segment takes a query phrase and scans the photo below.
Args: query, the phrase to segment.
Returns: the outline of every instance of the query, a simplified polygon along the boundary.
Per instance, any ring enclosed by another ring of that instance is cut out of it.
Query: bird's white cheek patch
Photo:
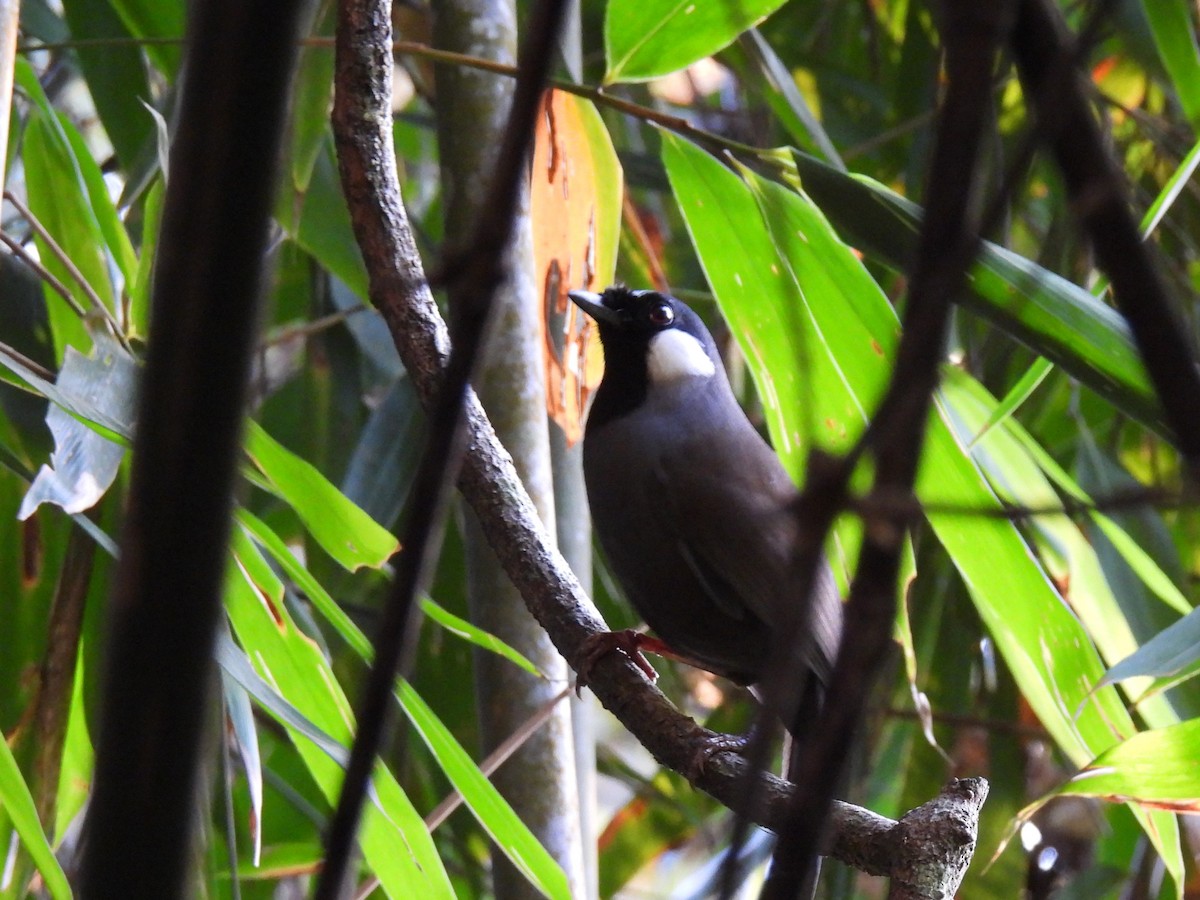
[[[711,377],[716,370],[713,363],[698,340],[685,332],[675,329],[671,329],[658,334],[650,340],[647,360],[649,379],[655,383],[663,383],[689,377]]]

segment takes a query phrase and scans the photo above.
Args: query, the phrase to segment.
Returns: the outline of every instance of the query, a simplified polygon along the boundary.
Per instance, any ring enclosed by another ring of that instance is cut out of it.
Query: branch
[[[506,276],[501,259],[508,245],[533,133],[533,123],[563,15],[565,0],[541,0],[533,11],[529,43],[521,57],[516,87],[487,197],[472,240],[455,255],[451,272],[458,295],[457,340],[438,382],[426,395],[429,426],[410,496],[392,590],[386,602],[374,649],[374,659],[357,717],[358,726],[336,810],[329,828],[324,862],[314,895],[319,900],[331,900],[341,895],[372,770],[389,726],[395,679],[409,668],[419,624],[417,597],[435,557],[448,489],[461,461],[469,385],[486,332],[494,294]],[[407,218],[399,197],[390,123],[391,45],[390,2],[344,0],[339,5],[335,62],[337,97],[344,87],[360,90],[364,102],[360,107],[334,106],[333,123],[375,129],[364,145],[377,169],[375,177],[392,187],[395,201],[387,210],[396,226],[408,231]],[[339,153],[343,181],[348,182],[348,154]],[[420,276],[420,259],[413,256],[409,273]],[[428,299],[428,289],[418,281],[414,286]]]
[[[443,383],[449,344],[447,329],[432,299],[403,206],[390,139],[390,50],[387,0],[352,0],[356,15],[340,22],[338,40],[345,43],[337,63],[333,123],[341,176],[356,237],[369,275],[370,299],[388,326],[400,356],[427,410],[434,403]],[[457,487],[474,510],[502,566],[563,656],[578,670],[586,638],[608,628],[547,536],[530,500],[473,392],[467,391],[465,403],[466,452]],[[731,752],[717,752],[698,773],[695,766],[696,752],[712,734],[684,715],[622,654],[607,654],[591,667],[589,686],[602,702],[663,766],[680,773],[728,807],[735,809],[750,777],[757,780],[763,801],[754,812],[754,820],[768,828],[780,826],[794,787],[767,773],[753,773],[745,759]],[[834,803],[828,854],[875,875],[899,871],[895,822],[849,804]],[[982,803],[987,783],[970,781],[972,803]],[[970,820],[969,803],[963,802],[964,818]]]
[[[1045,0],[1020,0],[1011,44],[1022,87],[1034,108],[1041,137],[1053,152],[1081,227],[1090,240],[1101,269],[1109,276],[1119,309],[1126,318],[1179,449],[1194,476],[1200,472],[1200,378],[1188,331],[1177,314],[1128,206],[1128,190],[1123,176],[1106,147],[1094,114],[1087,101],[1076,65],[1074,44],[1057,9]]]

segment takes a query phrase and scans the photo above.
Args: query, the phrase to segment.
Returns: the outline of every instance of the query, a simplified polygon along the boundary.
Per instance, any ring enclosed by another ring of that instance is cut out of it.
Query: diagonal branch
[[[314,897],[331,900],[341,895],[375,759],[384,743],[393,709],[392,697],[397,671],[403,673],[412,657],[420,614],[416,600],[434,560],[448,489],[461,461],[469,385],[484,340],[494,293],[505,276],[501,259],[509,239],[522,180],[518,175],[528,158],[536,112],[564,12],[565,0],[540,0],[533,13],[529,42],[521,57],[515,93],[487,199],[487,208],[468,247],[461,248],[452,272],[460,298],[457,341],[438,380],[425,395],[430,422],[409,501],[393,587],[385,607],[375,646],[374,659],[358,712],[358,727],[337,807],[328,832],[325,859]],[[358,121],[347,104],[334,108],[334,123],[344,123],[350,131],[369,130],[368,147],[375,165],[374,177],[390,188],[397,183],[390,122],[391,44],[390,4],[344,0],[339,4],[336,67],[346,77],[336,92],[351,86],[363,91],[364,104],[353,111],[367,121]],[[431,302],[418,257],[412,255],[407,286]],[[396,188],[386,212],[394,226],[408,232],[407,219]],[[348,182],[349,153],[341,152],[343,180]]]
[[[1152,260],[1128,204],[1128,188],[1104,142],[1094,113],[1088,103],[1076,65],[1075,45],[1057,9],[1046,0],[1020,0],[1011,44],[1023,90],[1034,108],[1040,135],[1054,155],[1081,227],[1090,240],[1101,269],[1109,276],[1119,309],[1126,318],[1179,449],[1194,476],[1200,471],[1200,380],[1193,346]]]
[[[386,321],[398,351],[427,409],[434,403],[444,382],[450,340],[424,277],[422,264],[403,208],[390,135],[390,53],[387,0],[351,0],[353,13],[340,21],[338,39],[345,51],[338,55],[333,123],[342,181],[356,235],[370,279],[370,299]],[[500,562],[561,653],[578,668],[585,639],[607,627],[559,553],[550,544],[532,504],[473,392],[467,392],[465,402],[466,452],[457,487],[474,510]],[[711,734],[684,715],[622,654],[607,654],[591,667],[589,685],[600,700],[661,764],[692,779],[694,784],[731,808],[737,805],[749,777],[759,780],[763,802],[755,811],[755,822],[778,829],[794,788],[768,773],[751,773],[748,763],[735,753],[719,752],[697,773],[695,753]],[[849,804],[835,802],[828,846],[829,854],[872,874],[892,874],[909,864],[898,823]],[[950,788],[967,820],[977,823],[978,807],[986,793],[986,782],[975,780]]]

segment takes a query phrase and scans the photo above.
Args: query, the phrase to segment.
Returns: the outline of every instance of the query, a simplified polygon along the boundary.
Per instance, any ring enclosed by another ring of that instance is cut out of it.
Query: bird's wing
[[[797,491],[771,450],[764,442],[741,442],[737,459],[729,458],[727,448],[740,442],[704,441],[692,444],[683,451],[661,457],[653,470],[651,496],[661,499],[659,527],[674,532],[681,552],[715,603],[731,616],[742,619],[749,613],[769,624],[778,622],[787,604],[797,603],[793,563],[798,531],[793,506]],[[810,663],[824,681],[827,677],[841,632],[842,609],[831,574],[825,566],[818,575],[809,633],[814,637]]]

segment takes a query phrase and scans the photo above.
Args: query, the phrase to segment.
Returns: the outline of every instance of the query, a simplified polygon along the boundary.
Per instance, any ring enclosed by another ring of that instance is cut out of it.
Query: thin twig
[[[570,696],[572,688],[568,685],[558,694],[547,701],[531,715],[525,719],[517,729],[480,762],[478,767],[482,774],[489,777],[515,753],[552,715],[557,704]],[[432,833],[456,810],[464,803],[464,797],[460,791],[454,790],[423,819],[427,828]],[[365,900],[380,883],[375,875],[364,881],[355,892],[353,900]]]
[[[6,343],[0,343],[0,352],[9,357],[21,365],[29,369],[42,379],[53,384],[57,378],[57,374],[34,361]],[[39,396],[43,396],[39,393],[35,392]]]
[[[86,312],[65,286],[53,274],[49,272],[41,262],[31,255],[17,239],[0,230],[0,241],[10,248],[14,256],[18,257],[57,293],[62,297],[74,313],[82,319],[86,317]]]
[[[107,324],[113,336],[129,354],[133,356],[133,350],[115,317],[87,279],[50,233],[28,207],[11,192],[5,190],[3,197],[13,205],[34,231],[46,244],[48,248],[78,284],[92,306]]]
[[[355,315],[373,309],[367,304],[358,304],[344,310],[340,310],[303,324],[282,328],[269,336],[258,345],[260,350],[302,338],[306,338],[339,324]]]

